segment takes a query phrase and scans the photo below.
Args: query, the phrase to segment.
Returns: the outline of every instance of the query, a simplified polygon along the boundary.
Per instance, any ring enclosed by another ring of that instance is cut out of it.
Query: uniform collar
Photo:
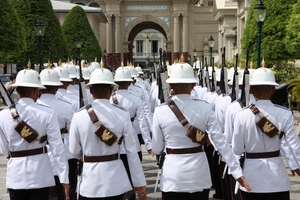
[[[46,98],[49,99],[56,99],[55,95],[51,94],[41,94],[40,99]]]
[[[18,102],[19,104],[24,105],[28,105],[34,103],[35,103],[33,99],[31,98],[20,98],[20,100]]]
[[[268,106],[275,105],[269,100],[259,100],[257,101],[256,101],[255,105],[260,106]]]
[[[191,96],[188,94],[180,94],[172,96],[172,99],[175,100],[191,100]]]
[[[110,101],[107,99],[96,99],[95,98],[94,103],[101,104],[110,104],[111,105]]]

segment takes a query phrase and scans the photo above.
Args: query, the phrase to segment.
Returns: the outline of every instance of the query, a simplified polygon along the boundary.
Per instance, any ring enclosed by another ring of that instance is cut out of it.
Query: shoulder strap
[[[90,118],[93,123],[100,121],[99,120],[97,116],[94,111],[94,110],[91,105],[92,104],[88,104],[87,106],[86,104],[86,109],[88,114]]]
[[[19,115],[16,109],[15,104],[14,104],[9,107],[11,114],[13,118],[13,119],[17,119],[19,116]]]
[[[182,126],[186,126],[184,125],[188,124],[188,122],[184,115],[182,113],[177,106],[173,100],[170,100],[166,102],[167,104],[173,112],[179,121],[182,125]]]
[[[113,93],[112,95],[112,99],[114,104],[118,104],[118,99],[117,101],[116,93]]]
[[[255,115],[261,112],[260,111],[254,104],[251,104],[250,107],[249,107],[253,114]]]

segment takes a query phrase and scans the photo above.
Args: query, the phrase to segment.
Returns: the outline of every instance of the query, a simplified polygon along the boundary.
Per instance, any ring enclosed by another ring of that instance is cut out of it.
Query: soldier
[[[80,184],[79,191],[82,199],[99,199],[122,200],[126,192],[132,190],[132,188],[122,161],[119,159],[120,145],[123,141],[124,148],[128,159],[129,168],[131,172],[131,178],[134,189],[138,194],[139,199],[144,200],[147,198],[146,193],[146,183],[141,164],[137,154],[129,113],[125,110],[111,104],[109,101],[113,88],[115,84],[110,71],[102,68],[103,69],[97,69],[92,72],[89,84],[91,93],[95,99],[93,103],[86,106],[74,114],[71,124],[70,133],[70,152],[77,158],[83,160],[82,180]]]
[[[211,105],[206,102],[199,100],[192,100],[190,96],[191,91],[197,81],[193,73],[192,67],[186,63],[178,63],[173,66],[170,78],[167,81],[174,92],[174,96],[172,96],[171,100],[157,107],[154,113],[153,122],[153,126],[152,149],[155,154],[160,154],[165,148],[167,154],[163,165],[161,179],[161,189],[164,200],[180,200],[185,199],[189,200],[196,199],[208,199],[211,182],[210,172],[206,156],[202,149],[205,144],[207,139],[207,133],[209,138],[228,163],[233,172],[234,177],[244,186],[250,191],[247,182],[243,176],[242,171],[229,146],[225,141],[225,137],[217,123]]]
[[[46,89],[41,84],[39,74],[35,71],[30,69],[21,70],[16,77],[16,81],[13,85],[21,97],[18,103],[0,112],[0,150],[3,155],[10,157],[7,165],[6,186],[8,188],[10,199],[15,200],[25,199],[34,200],[48,200],[49,196],[49,187],[54,186],[55,184],[53,172],[47,150],[46,145],[47,141],[52,152],[55,163],[55,167],[59,178],[64,188],[67,199],[68,197],[69,188],[68,181],[68,170],[66,153],[61,138],[57,117],[55,113],[51,108],[41,105],[35,103],[38,97],[39,89]]]
[[[240,187],[244,194],[246,200],[261,200],[265,199],[280,200],[290,200],[289,191],[291,187],[288,175],[286,171],[285,165],[280,155],[280,148],[284,140],[289,146],[294,158],[300,167],[300,143],[298,139],[294,125],[294,119],[291,111],[283,107],[273,104],[270,100],[271,95],[274,93],[276,84],[274,74],[270,69],[264,68],[260,68],[253,72],[252,79],[250,80],[251,90],[257,103],[251,105],[237,113],[235,117],[232,144],[232,148],[236,155],[245,154],[245,159],[243,171],[252,189],[250,193],[245,192],[245,188]],[[299,175],[300,169],[294,171]]]
[[[47,89],[40,89],[41,95],[37,102],[37,103],[47,106],[53,109],[56,113],[58,117],[59,127],[61,135],[61,138],[65,146],[68,160],[72,158],[69,151],[69,130],[72,117],[74,112],[71,103],[64,100],[58,99],[55,96],[59,86],[63,85],[59,80],[59,75],[55,70],[50,68],[50,62],[48,65],[48,69],[44,69],[40,74],[41,82]],[[63,195],[62,186],[57,175],[54,164],[53,151],[52,153],[51,148],[48,152],[53,167],[53,171],[56,184],[54,187],[50,187],[49,194],[49,200],[58,200],[63,199]],[[73,172],[75,174],[74,170],[76,169],[76,161],[72,166],[72,161],[68,163],[70,173],[69,174],[69,179],[73,180],[70,176]],[[75,191],[75,185],[70,183],[70,198],[73,199]]]
[[[129,113],[132,123],[136,123],[139,128],[137,129],[133,129],[136,146],[137,152],[141,160],[142,157],[141,146],[140,147],[138,136],[136,130],[140,130],[143,138],[145,142],[145,146],[149,154],[153,153],[151,152],[151,140],[149,132],[147,127],[147,123],[145,118],[141,100],[140,98],[131,94],[127,90],[132,81],[132,79],[129,70],[123,67],[119,67],[115,73],[115,77],[114,81],[118,84],[118,90],[110,97],[110,102],[116,104],[114,105],[120,106],[126,109]],[[130,176],[130,172],[128,164],[128,160],[123,145],[121,145],[120,157],[123,162],[130,180],[132,184]],[[131,194],[132,198],[128,197],[124,199],[136,199]],[[131,196],[127,194],[126,196]]]

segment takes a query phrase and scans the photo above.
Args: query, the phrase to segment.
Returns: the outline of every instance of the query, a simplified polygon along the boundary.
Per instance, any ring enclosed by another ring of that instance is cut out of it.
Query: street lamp
[[[104,67],[106,67],[106,57],[107,53],[106,48],[103,52],[104,58]]]
[[[194,62],[196,62],[197,51],[194,47],[193,53],[194,57]]]
[[[256,20],[257,24],[258,32],[257,49],[257,66],[255,67],[259,68],[260,67],[261,53],[261,31],[263,23],[264,19],[265,21],[266,12],[266,8],[263,3],[262,0],[260,0],[256,6],[254,8],[254,16]]]
[[[208,44],[210,51],[210,64],[212,67],[212,50],[215,42],[212,36],[212,34],[208,40]]]
[[[40,62],[39,67],[39,71],[40,73],[43,68],[43,61],[42,46],[42,38],[44,34],[45,28],[45,27],[41,20],[39,19],[38,18],[37,24],[35,26],[35,30],[38,37],[39,47],[39,58]]]

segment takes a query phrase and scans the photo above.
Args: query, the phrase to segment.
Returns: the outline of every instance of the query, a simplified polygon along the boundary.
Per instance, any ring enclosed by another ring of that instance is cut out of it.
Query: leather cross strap
[[[12,152],[11,150],[10,154],[10,157],[14,158],[17,157],[23,157],[35,155],[46,153],[47,153],[47,149],[46,146],[40,148],[27,150],[21,151],[16,151]]]
[[[269,152],[253,153],[246,153],[245,156],[246,158],[251,159],[269,158],[275,157],[279,157],[280,153],[279,149],[278,151]]]
[[[194,153],[203,152],[202,146],[198,146],[200,147],[187,148],[179,149],[174,149],[166,148],[167,155],[168,154],[190,154]]]
[[[99,120],[94,111],[91,105],[92,104],[88,104],[86,107],[86,109],[90,118],[93,123],[95,123],[99,121]]]
[[[16,109],[15,104],[9,107],[10,109],[11,114],[14,120],[18,118],[19,116],[19,115]]]
[[[182,126],[186,126],[184,125],[188,124],[188,122],[184,115],[182,113],[177,106],[173,100],[169,100],[168,102],[167,100],[167,104],[173,112],[179,121],[182,125]]]
[[[118,104],[118,99],[117,101],[116,93],[112,94],[112,99],[114,104]]]
[[[118,159],[118,154],[112,154],[112,155],[96,156],[85,156],[84,154],[84,162],[104,162],[116,160]]]

